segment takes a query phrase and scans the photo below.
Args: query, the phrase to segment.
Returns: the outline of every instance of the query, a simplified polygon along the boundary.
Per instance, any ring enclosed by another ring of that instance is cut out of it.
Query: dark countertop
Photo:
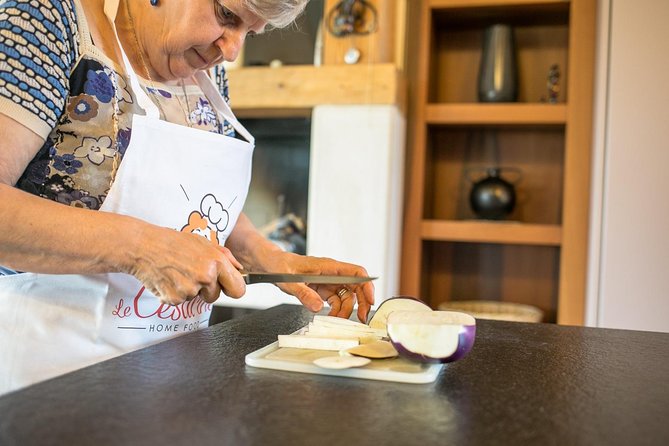
[[[669,445],[669,334],[490,321],[479,321],[475,347],[466,359],[446,366],[434,384],[404,384],[257,369],[245,366],[243,356],[306,324],[313,316],[299,306],[283,305],[158,344],[25,389],[0,398],[0,445],[140,444],[235,445],[486,445]]]

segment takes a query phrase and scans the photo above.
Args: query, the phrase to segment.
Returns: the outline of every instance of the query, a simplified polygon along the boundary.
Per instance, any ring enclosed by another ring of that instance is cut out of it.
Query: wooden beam
[[[403,76],[393,64],[374,64],[370,65],[337,65],[316,67],[312,66],[286,66],[278,68],[260,67],[252,67],[227,71],[230,86],[231,106],[235,111],[263,110],[268,111],[279,109],[310,109],[317,105],[332,104],[362,105],[367,104],[397,105],[404,111],[405,83]]]
[[[563,200],[563,241],[560,264],[558,324],[583,325],[585,318],[585,300],[587,284],[587,270],[590,178],[592,145],[592,126],[596,24],[597,0],[574,0],[571,4],[571,18],[569,43],[569,69],[568,78],[570,79],[567,117],[565,162]]]

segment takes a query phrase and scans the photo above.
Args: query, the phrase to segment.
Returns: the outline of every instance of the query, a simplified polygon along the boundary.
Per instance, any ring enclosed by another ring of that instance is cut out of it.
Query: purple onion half
[[[388,334],[393,345],[401,356],[408,359],[428,363],[447,363],[456,361],[466,356],[474,345],[476,330],[475,318],[464,313],[445,311],[434,311],[430,313],[406,311],[398,311],[388,316]]]

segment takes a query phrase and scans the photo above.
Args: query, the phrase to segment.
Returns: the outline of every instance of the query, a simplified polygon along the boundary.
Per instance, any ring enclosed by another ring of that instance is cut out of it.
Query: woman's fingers
[[[367,316],[371,307],[370,300],[373,302],[373,285],[366,286],[350,287],[327,285],[315,285],[309,286],[305,284],[278,284],[279,288],[283,291],[294,296],[306,307],[313,312],[317,312],[321,310],[323,306],[323,301],[327,302],[330,307],[329,315],[348,319],[353,312],[356,302],[358,306],[357,316],[360,321],[366,323]]]
[[[240,298],[246,293],[246,284],[241,274],[238,269],[230,264],[226,264],[219,273],[217,280],[221,287],[223,293],[227,296],[233,298]]]
[[[346,287],[341,287],[326,299],[331,308],[329,315],[345,318],[348,318],[352,312],[354,300],[354,293]]]
[[[339,313],[341,309],[341,302],[339,298],[336,294],[333,294],[333,295],[329,297],[327,301],[331,308],[328,314],[330,316],[339,316]]]
[[[199,297],[207,303],[214,303],[222,292],[231,297],[238,298],[244,295],[246,288],[243,278],[239,272],[242,266],[228,249],[214,244],[200,236],[159,228],[153,237],[147,239],[146,249],[143,251],[146,255],[137,262],[136,267],[131,273],[135,276],[164,303],[174,305]]]
[[[348,319],[353,312],[356,302],[358,305],[358,318],[362,323],[366,323],[366,319],[369,312],[370,306],[369,304],[363,295],[362,289],[358,288],[341,287],[334,291],[330,291],[331,295],[326,299],[331,308],[329,315]]]
[[[208,303],[214,303],[220,296],[222,289],[217,279],[216,283],[212,283],[202,287],[198,295],[202,300]]]
[[[224,255],[237,270],[241,270],[243,269],[243,265],[237,260],[229,249],[225,247],[221,246],[217,246],[217,247]]]
[[[368,282],[361,285],[356,295],[357,299],[358,307],[357,315],[360,322],[365,323],[368,317],[369,312],[374,302],[374,286],[372,282]]]
[[[178,305],[185,300],[181,294],[176,291],[175,288],[168,284],[164,283],[155,288],[147,286],[147,289],[157,296],[160,301],[165,304],[170,305]]]
[[[305,284],[297,283],[285,283],[283,284],[276,284],[280,289],[286,293],[294,296],[308,309],[313,312],[319,312],[323,307],[323,300],[318,293]]]

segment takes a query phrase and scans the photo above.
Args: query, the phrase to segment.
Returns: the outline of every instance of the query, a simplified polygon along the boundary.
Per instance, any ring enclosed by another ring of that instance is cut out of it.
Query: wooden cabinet
[[[533,304],[545,311],[546,321],[581,325],[584,320],[591,146],[596,0],[423,0],[419,12],[409,23],[409,35],[417,35],[416,42],[409,52],[410,94],[407,186],[403,240],[401,293],[419,296],[436,308],[443,301],[481,299]],[[514,28],[518,78],[518,101],[511,103],[481,103],[477,101],[477,81],[484,29],[495,23],[506,23]],[[469,207],[468,195],[476,172],[494,165],[520,170],[515,187],[518,199],[514,212],[502,221],[477,220]],[[560,92],[557,103],[546,103],[548,71],[553,63],[560,67]]]

